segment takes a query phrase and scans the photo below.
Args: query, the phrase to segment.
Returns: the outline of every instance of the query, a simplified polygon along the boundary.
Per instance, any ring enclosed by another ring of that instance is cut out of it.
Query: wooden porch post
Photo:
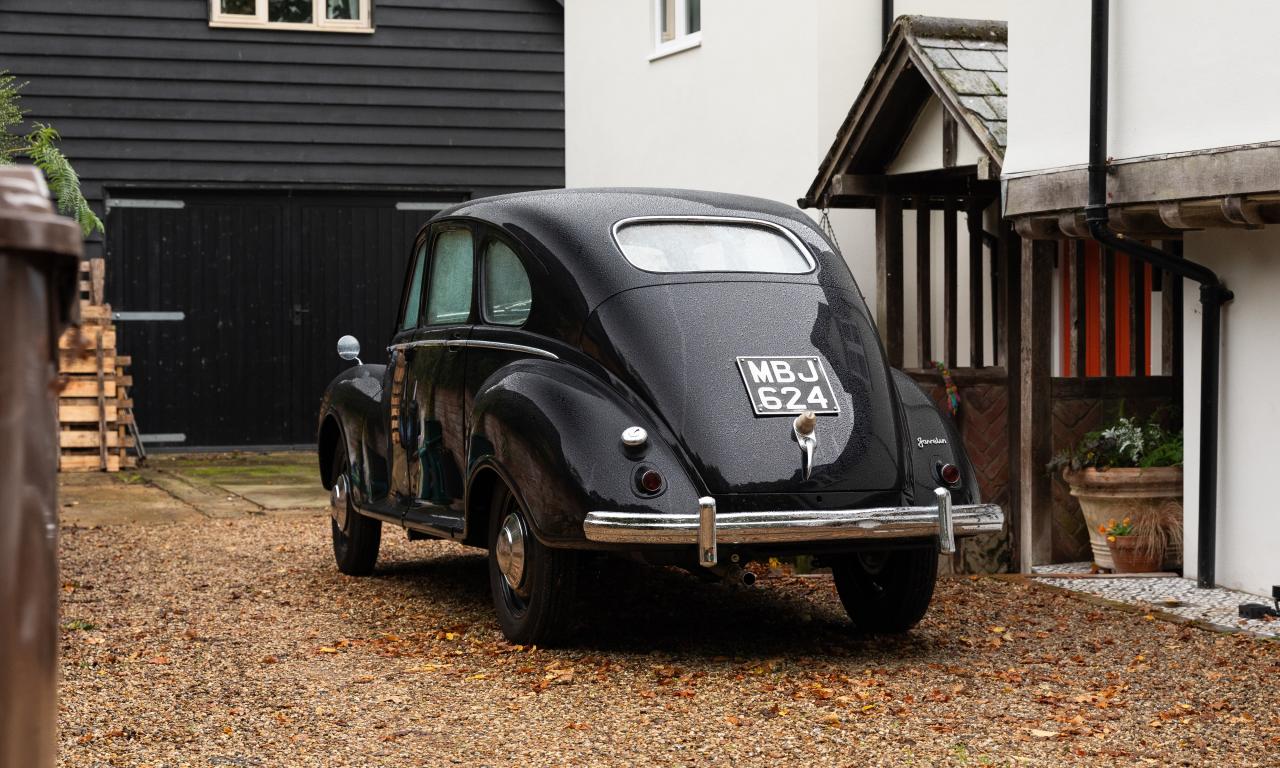
[[[970,303],[970,367],[980,368],[985,366],[984,345],[985,329],[983,307],[984,237],[984,213],[986,206],[985,202],[976,198],[970,198],[967,202],[966,212],[969,247]]]
[[[903,304],[903,229],[902,200],[895,195],[880,196],[877,202],[876,230],[877,246],[877,298],[876,317],[885,345],[890,365],[899,368],[903,366],[904,351]]]
[[[944,297],[943,303],[944,319],[944,355],[942,359],[947,366],[958,366],[957,326],[958,322],[957,309],[957,255],[958,251],[957,236],[957,200],[948,196],[944,201],[943,217],[944,221],[944,246],[943,269]]]
[[[1051,556],[1052,537],[1051,492],[1049,478],[1045,470],[1052,453],[1052,416],[1050,383],[1052,338],[1051,316],[1053,260],[1057,247],[1053,240],[1023,240],[1021,245],[1020,284],[1021,302],[1012,306],[1020,306],[1019,338],[1018,415],[1018,561],[1021,572],[1029,572],[1032,565],[1047,561]]]
[[[1011,568],[1015,571],[1029,570],[1029,564],[1025,565],[1020,545],[1022,526],[1018,513],[1020,503],[1018,489],[1020,474],[1020,429],[1021,333],[1021,241],[1009,220],[1001,219],[998,259],[1001,278],[999,305],[1004,308],[997,321],[998,339],[996,346],[998,364],[1006,368],[1007,428],[1004,448],[1008,457],[1008,491],[1006,497],[1006,516],[1009,521],[1009,539],[1011,550]]]
[[[916,219],[916,284],[918,368],[929,368],[933,359],[932,348],[932,317],[931,264],[932,258],[931,235],[931,208],[929,199],[922,195],[915,197],[914,203]]]

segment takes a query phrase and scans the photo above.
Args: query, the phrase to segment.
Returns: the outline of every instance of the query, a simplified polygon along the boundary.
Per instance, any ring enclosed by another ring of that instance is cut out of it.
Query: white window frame
[[[692,32],[688,31],[688,0],[674,0],[675,34],[670,41],[662,41],[662,24],[663,10],[666,0],[653,0],[653,37],[654,49],[648,60],[651,62],[664,57],[700,46],[702,42],[702,29]]]
[[[221,0],[210,0],[210,27],[239,28],[357,33],[371,33],[375,30],[372,21],[372,0],[360,0],[360,19],[327,19],[326,0],[312,0],[313,7],[312,22],[302,23],[272,22],[268,20],[268,0],[255,0],[256,14],[230,14],[221,12]]]

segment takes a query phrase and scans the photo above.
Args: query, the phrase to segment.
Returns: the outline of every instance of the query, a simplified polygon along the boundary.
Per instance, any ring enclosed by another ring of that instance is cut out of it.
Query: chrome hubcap
[[[346,475],[342,474],[335,481],[331,489],[330,500],[331,516],[341,530],[345,530],[347,521],[348,507],[347,503],[348,483]]]
[[[496,556],[499,568],[508,586],[513,590],[519,587],[523,578],[525,566],[525,532],[523,523],[519,515],[513,512],[508,514],[504,520],[498,533],[496,545]]]
[[[882,572],[889,558],[888,552],[866,552],[858,554],[858,558],[863,569],[868,575],[877,575]]]

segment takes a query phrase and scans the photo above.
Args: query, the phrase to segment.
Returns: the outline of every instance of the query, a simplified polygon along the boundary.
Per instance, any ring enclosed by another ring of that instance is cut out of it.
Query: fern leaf
[[[91,209],[82,192],[78,176],[65,156],[56,144],[60,137],[57,131],[48,125],[36,124],[34,130],[28,135],[26,153],[34,165],[44,172],[51,190],[56,198],[59,211],[74,218],[79,224],[85,236],[104,229],[102,222]]]

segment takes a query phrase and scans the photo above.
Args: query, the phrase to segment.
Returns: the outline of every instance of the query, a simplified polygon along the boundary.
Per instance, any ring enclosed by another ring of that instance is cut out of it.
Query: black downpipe
[[[1109,15],[1109,0],[1093,0],[1092,11],[1088,196],[1085,217],[1091,236],[1105,246],[1137,257],[1171,274],[1198,282],[1203,310],[1199,501],[1199,526],[1197,560],[1198,587],[1207,588],[1215,585],[1216,524],[1217,510],[1220,334],[1222,305],[1235,298],[1214,272],[1200,264],[1173,258],[1159,250],[1109,230],[1106,189],[1107,159]]]
[[[894,4],[893,0],[882,0],[882,42],[887,41],[894,22]]]

